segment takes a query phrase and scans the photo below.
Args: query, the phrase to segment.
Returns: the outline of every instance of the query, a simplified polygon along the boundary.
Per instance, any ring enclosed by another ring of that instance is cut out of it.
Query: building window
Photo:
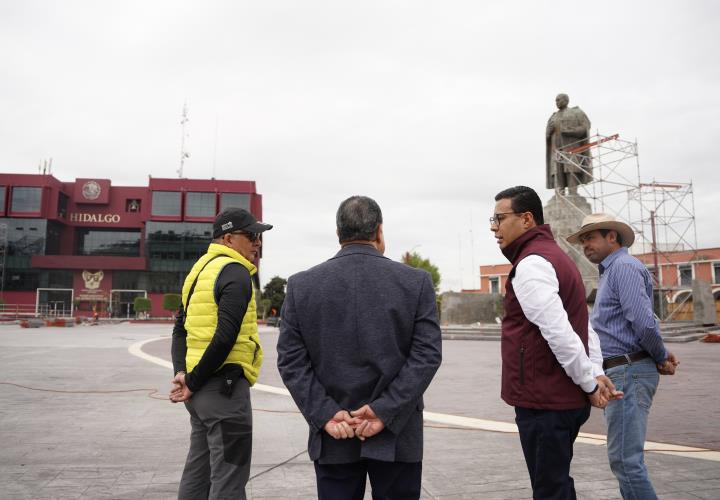
[[[140,255],[140,244],[141,232],[128,230],[122,231],[87,229],[82,229],[78,228],[76,233],[77,235],[77,255],[90,255],[113,256],[136,257]]]
[[[147,291],[151,293],[182,293],[182,288],[187,272],[154,272],[152,275],[152,280],[147,284],[149,285]]]
[[[679,286],[692,286],[692,265],[687,264],[678,266],[679,278]]]
[[[188,192],[186,196],[186,202],[185,215],[188,217],[202,217],[213,218],[216,214],[216,193],[200,192]]]
[[[65,270],[48,270],[47,275],[46,283],[42,282],[46,280],[41,277],[41,286],[49,288],[73,288],[73,271]]]
[[[181,216],[181,192],[159,191],[154,191],[152,194],[152,216]]]
[[[141,204],[141,200],[139,199],[127,199],[126,202],[126,212],[131,213],[135,213],[140,212]]]
[[[4,214],[5,212],[6,192],[6,187],[4,186],[0,186],[0,214]]]
[[[4,286],[6,291],[35,291],[40,286],[40,271],[34,270],[10,270],[6,272]]]
[[[500,284],[499,282],[500,278],[498,277],[492,277],[490,278],[489,279],[490,289],[490,293],[495,294],[501,293],[500,292]]]
[[[222,193],[220,200],[220,212],[230,207],[235,207],[244,209],[250,212],[250,195],[246,193]]]
[[[47,233],[45,248],[45,255],[61,255],[61,245],[63,230],[63,225],[56,221],[47,221]]]
[[[59,218],[64,218],[67,216],[68,196],[60,191],[58,198],[58,205],[57,212]]]
[[[47,221],[39,219],[4,218],[6,219],[0,219],[0,223],[7,223],[7,251],[9,256],[21,256],[44,255],[46,247]]]
[[[39,213],[41,208],[41,187],[13,187],[12,192],[11,211],[17,213]]]
[[[716,284],[720,284],[720,262],[714,262],[713,265],[713,283]]]
[[[114,272],[112,282],[114,290],[143,290],[147,283],[146,273],[142,271],[124,271],[122,272]]]
[[[197,223],[163,222],[147,221],[146,226],[146,254],[150,261],[150,271],[188,271],[196,259],[205,253],[212,238],[212,223]]]

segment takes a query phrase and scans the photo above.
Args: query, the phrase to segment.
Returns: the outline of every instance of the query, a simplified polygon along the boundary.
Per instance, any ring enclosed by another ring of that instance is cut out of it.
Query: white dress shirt
[[[586,392],[594,391],[597,383],[595,377],[604,374],[602,367],[602,356],[599,338],[588,321],[588,337],[589,357],[585,352],[583,343],[572,327],[559,295],[559,283],[554,269],[551,263],[539,255],[528,255],[517,264],[512,284],[517,299],[527,319],[538,327],[553,353],[569,377]]]

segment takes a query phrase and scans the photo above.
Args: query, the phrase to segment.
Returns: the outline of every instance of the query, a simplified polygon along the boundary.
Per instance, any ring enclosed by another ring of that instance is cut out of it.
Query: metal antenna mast
[[[212,172],[212,177],[214,180],[215,176],[216,165],[217,147],[218,134],[219,124],[219,119],[217,115],[216,116],[215,128],[214,141],[213,155]]]
[[[183,171],[185,159],[190,157],[190,155],[185,149],[185,140],[187,136],[186,129],[186,123],[189,121],[187,108],[187,104],[185,101],[183,108],[180,124],[181,124],[181,152],[180,165],[177,171],[179,179],[183,177]]]

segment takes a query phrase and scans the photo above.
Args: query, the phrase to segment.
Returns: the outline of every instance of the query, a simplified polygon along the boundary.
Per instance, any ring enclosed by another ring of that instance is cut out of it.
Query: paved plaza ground
[[[14,326],[0,326],[0,499],[99,498],[134,499],[174,499],[188,445],[189,423],[185,408],[166,401],[172,371],[168,367],[170,338],[170,325],[120,324],[87,327],[24,329]],[[499,399],[499,342],[445,341],[443,365],[427,393],[423,499],[497,499],[532,498],[517,434],[512,432],[513,411]],[[651,415],[648,440],[664,452],[648,452],[645,457],[661,499],[720,499],[720,440],[717,433],[720,407],[717,388],[720,381],[720,345],[696,343],[670,345],[682,361],[676,377],[663,377]],[[307,426],[289,397],[264,390],[253,390],[254,434],[252,478],[248,486],[249,499],[315,498],[314,472],[306,453]],[[572,471],[580,499],[619,498],[616,483],[607,465],[606,448],[598,437],[588,436],[576,445]],[[276,328],[262,328],[261,336],[267,353],[259,385],[283,388],[275,367]],[[595,409],[583,432],[604,435],[603,414]],[[673,444],[712,450],[677,452]]]

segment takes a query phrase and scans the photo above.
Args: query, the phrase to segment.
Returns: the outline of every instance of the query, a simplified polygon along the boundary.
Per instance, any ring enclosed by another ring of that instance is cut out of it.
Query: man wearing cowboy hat
[[[605,373],[624,394],[622,399],[610,401],[605,410],[608,433],[608,455],[611,468],[619,483],[623,499],[657,499],[656,495],[648,476],[643,454],[649,410],[659,382],[659,374],[672,375],[679,363],[676,357],[665,348],[653,310],[653,286],[651,276],[643,263],[629,254],[627,249],[634,242],[634,233],[631,227],[609,215],[600,213],[586,216],[579,231],[566,238],[569,243],[582,245],[586,257],[599,267],[600,276],[595,304],[591,316],[591,325],[600,338]]]

